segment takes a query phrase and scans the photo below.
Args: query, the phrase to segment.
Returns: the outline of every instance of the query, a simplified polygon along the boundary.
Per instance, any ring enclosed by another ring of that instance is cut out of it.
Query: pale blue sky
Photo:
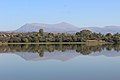
[[[26,23],[55,23],[64,22],[68,22],[79,27],[89,27],[98,26],[103,27],[101,26],[116,25],[120,25],[120,0],[0,0],[0,30],[14,30],[20,27]]]

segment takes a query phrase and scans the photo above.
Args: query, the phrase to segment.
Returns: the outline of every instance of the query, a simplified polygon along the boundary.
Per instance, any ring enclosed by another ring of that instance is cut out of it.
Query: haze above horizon
[[[38,0],[40,1],[36,0],[1,0],[0,3],[0,30],[2,31],[15,30],[19,28],[23,25],[27,23],[42,23],[55,24],[61,22],[68,22],[79,27],[96,27],[94,26],[102,27],[112,25],[119,26],[120,24],[119,20],[120,18],[120,10],[119,12],[120,4],[119,6],[120,1],[118,0],[98,0],[89,0],[91,1],[85,0]]]

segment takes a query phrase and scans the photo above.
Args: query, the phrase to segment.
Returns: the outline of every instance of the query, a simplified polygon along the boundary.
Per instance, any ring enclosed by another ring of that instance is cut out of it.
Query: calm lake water
[[[0,45],[0,80],[120,80],[120,45],[96,45],[98,46],[92,45]]]

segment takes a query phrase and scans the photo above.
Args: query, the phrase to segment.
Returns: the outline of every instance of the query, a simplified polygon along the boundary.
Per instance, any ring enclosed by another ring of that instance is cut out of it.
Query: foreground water
[[[1,45],[0,48],[0,80],[120,80],[120,51],[120,45],[96,45],[98,46],[90,45]]]

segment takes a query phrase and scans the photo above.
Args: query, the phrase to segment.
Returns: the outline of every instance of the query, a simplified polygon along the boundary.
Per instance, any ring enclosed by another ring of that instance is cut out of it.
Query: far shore
[[[111,44],[113,43],[103,42],[41,42],[37,43],[0,43],[1,45],[4,44],[88,44],[92,45],[105,44]]]

